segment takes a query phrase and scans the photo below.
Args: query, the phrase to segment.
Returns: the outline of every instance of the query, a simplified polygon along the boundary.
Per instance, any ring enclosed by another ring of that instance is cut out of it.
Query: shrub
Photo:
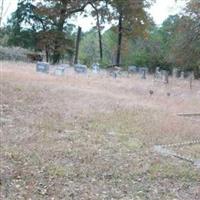
[[[0,46],[0,60],[5,60],[20,61],[28,61],[27,56],[28,52],[29,54],[30,52],[29,50],[18,47],[4,47]]]

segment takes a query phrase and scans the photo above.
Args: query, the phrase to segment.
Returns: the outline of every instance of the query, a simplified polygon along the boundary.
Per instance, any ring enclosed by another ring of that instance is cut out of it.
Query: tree
[[[60,13],[60,18],[53,17],[46,11],[50,12],[51,8],[54,9],[50,3],[54,3],[56,2],[44,1],[41,3],[36,4],[33,0],[23,0],[18,3],[17,10],[13,13],[12,17],[9,22],[9,24],[12,30],[9,42],[10,45],[21,46],[27,48],[31,48],[35,50],[39,50],[40,49],[45,51],[46,55],[46,59],[48,62],[51,57],[54,63],[58,62],[62,56],[66,53],[72,54],[73,44],[73,36],[72,31],[74,27],[64,21],[62,25],[62,16]],[[57,4],[53,5],[57,7]],[[56,24],[56,20],[59,19]]]
[[[170,55],[174,63],[179,66],[184,66],[183,70],[193,70],[196,78],[200,77],[200,45],[200,2],[197,0],[190,0],[187,5],[184,15],[179,19],[179,22],[177,27],[175,31],[175,35],[172,45],[171,43]]]
[[[95,29],[92,30],[84,34],[82,40],[81,39],[80,50],[80,58],[81,62],[82,62],[88,66],[91,66],[92,63],[97,62],[99,56],[98,47],[98,40],[96,39],[98,36],[98,35]]]
[[[0,46],[8,46],[8,43],[10,31],[9,27],[4,27],[0,29]]]
[[[118,19],[118,38],[117,51],[116,64],[118,67],[121,63],[121,52],[123,35],[127,37],[140,34],[140,35],[145,34],[145,31],[147,27],[151,21],[145,9],[146,8],[150,6],[152,1],[150,0],[126,0],[128,1],[120,0],[110,0],[110,3],[114,9],[115,15]]]
[[[66,41],[60,41],[62,33],[64,31],[67,20],[75,14],[81,12],[83,12],[85,8],[91,1],[87,0],[74,1],[68,0],[46,0],[43,2],[41,2],[37,4],[37,9],[39,13],[45,15],[51,21],[52,25],[52,29],[56,31],[56,32],[61,35],[59,37],[55,37],[53,41],[54,45],[53,56],[53,64],[58,63],[61,57],[62,53],[60,50],[62,50],[62,48],[60,44],[62,44]]]
[[[10,29],[10,36],[8,42],[9,45],[13,46],[20,46],[24,48],[35,49],[36,49],[35,41],[36,39],[36,33],[35,26],[32,26],[34,27],[24,29],[22,26],[23,23],[31,25],[30,24],[31,19],[33,12],[33,5],[32,5],[30,0],[22,0],[24,1],[20,1],[18,4],[17,10],[12,14],[12,16],[8,22],[8,27],[6,27]]]
[[[99,1],[98,3],[98,4],[97,4],[90,2],[90,4],[94,10],[92,13],[93,16],[96,16],[97,23],[96,24],[98,32],[99,43],[99,47],[100,59],[102,63],[103,56],[103,52],[102,41],[101,28],[100,17],[102,9],[100,8],[99,10],[98,5],[99,7]]]
[[[78,30],[76,42],[76,48],[75,55],[74,64],[77,64],[78,62],[79,49],[81,37],[82,29],[81,27],[78,27]]]

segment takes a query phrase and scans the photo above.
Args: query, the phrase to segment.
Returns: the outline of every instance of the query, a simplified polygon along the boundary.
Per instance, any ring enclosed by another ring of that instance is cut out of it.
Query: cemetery
[[[96,200],[97,187],[106,192],[99,195],[103,198],[109,198],[109,195],[132,198],[132,194],[139,197],[145,194],[147,199],[161,194],[160,190],[165,195],[169,194],[175,197],[182,186],[182,181],[188,189],[182,189],[180,196],[183,197],[189,194],[191,200],[198,194],[200,164],[199,166],[200,150],[199,138],[200,122],[199,110],[200,106],[200,85],[199,80],[193,80],[193,87],[189,88],[189,78],[178,78],[169,75],[167,84],[164,77],[158,78],[153,74],[146,72],[144,77],[144,69],[138,70],[131,75],[123,76],[120,72],[114,77],[100,68],[97,73],[96,69],[79,65],[74,67],[67,64],[53,66],[46,63],[35,63],[31,64],[8,62],[4,61],[2,69],[1,90],[1,122],[2,130],[1,134],[6,133],[6,137],[1,136],[2,150],[2,175],[0,179],[3,183],[2,194],[11,197],[13,188],[17,191],[19,196],[25,192],[30,195],[29,180],[34,182],[30,194],[36,198],[47,199],[51,197],[60,196],[59,198],[72,194],[81,198],[85,198],[87,187],[90,187],[90,196]],[[11,171],[6,167],[11,161],[15,171]],[[74,189],[74,184],[81,189],[81,194]],[[126,190],[126,195],[121,188],[121,182]],[[66,187],[65,183],[70,183],[71,187]],[[168,185],[164,191],[162,184]],[[173,191],[169,188],[173,182]],[[29,185],[24,189],[23,184]],[[11,173],[7,176],[6,171]],[[109,193],[111,187],[113,192]],[[144,191],[151,189],[148,193]]]
[[[0,199],[5,200],[190,200],[200,200],[200,36],[200,0],[79,0],[0,0]]]

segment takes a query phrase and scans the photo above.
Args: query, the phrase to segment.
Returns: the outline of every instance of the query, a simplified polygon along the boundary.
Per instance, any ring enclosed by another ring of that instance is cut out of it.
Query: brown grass
[[[64,77],[59,77],[36,73],[34,64],[3,62],[1,66],[1,130],[0,134],[1,140],[1,199],[121,199],[125,200],[136,199],[200,199],[199,179],[200,180],[199,170],[190,164],[170,157],[163,157],[153,152],[153,145],[173,143],[196,139],[200,137],[200,121],[199,117],[191,118],[178,117],[177,113],[188,112],[200,112],[200,81],[194,81],[192,90],[189,89],[189,84],[187,80],[171,80],[169,85],[154,81],[150,75],[147,80],[142,80],[136,75],[128,78],[124,77],[114,79],[105,75],[78,75],[69,70]],[[200,148],[197,144],[194,148],[180,149],[180,152],[200,159]],[[149,89],[154,91],[153,96],[149,95]],[[166,95],[170,92],[170,98]]]

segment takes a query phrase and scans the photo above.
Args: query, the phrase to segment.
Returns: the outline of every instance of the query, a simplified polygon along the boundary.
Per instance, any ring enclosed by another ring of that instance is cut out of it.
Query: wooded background
[[[96,21],[96,25],[88,32],[82,33],[81,38],[78,59],[80,63],[90,66],[95,62],[99,62],[103,68],[111,65],[126,67],[130,65],[135,65],[141,67],[148,67],[150,72],[154,72],[157,66],[171,71],[174,68],[179,68],[184,71],[194,71],[196,78],[200,77],[200,0],[190,0],[181,15],[170,16],[158,27],[146,10],[155,2],[152,0],[80,0],[46,0],[36,3],[32,0],[20,0],[17,9],[12,15],[8,21],[7,25],[0,29],[0,45],[3,47],[21,47],[32,52],[40,52],[44,54],[46,61],[56,64],[64,60],[73,63],[76,55],[78,46],[76,46],[78,27],[71,23],[73,17],[82,14],[93,17]],[[104,31],[104,24],[112,24],[110,29]]]

